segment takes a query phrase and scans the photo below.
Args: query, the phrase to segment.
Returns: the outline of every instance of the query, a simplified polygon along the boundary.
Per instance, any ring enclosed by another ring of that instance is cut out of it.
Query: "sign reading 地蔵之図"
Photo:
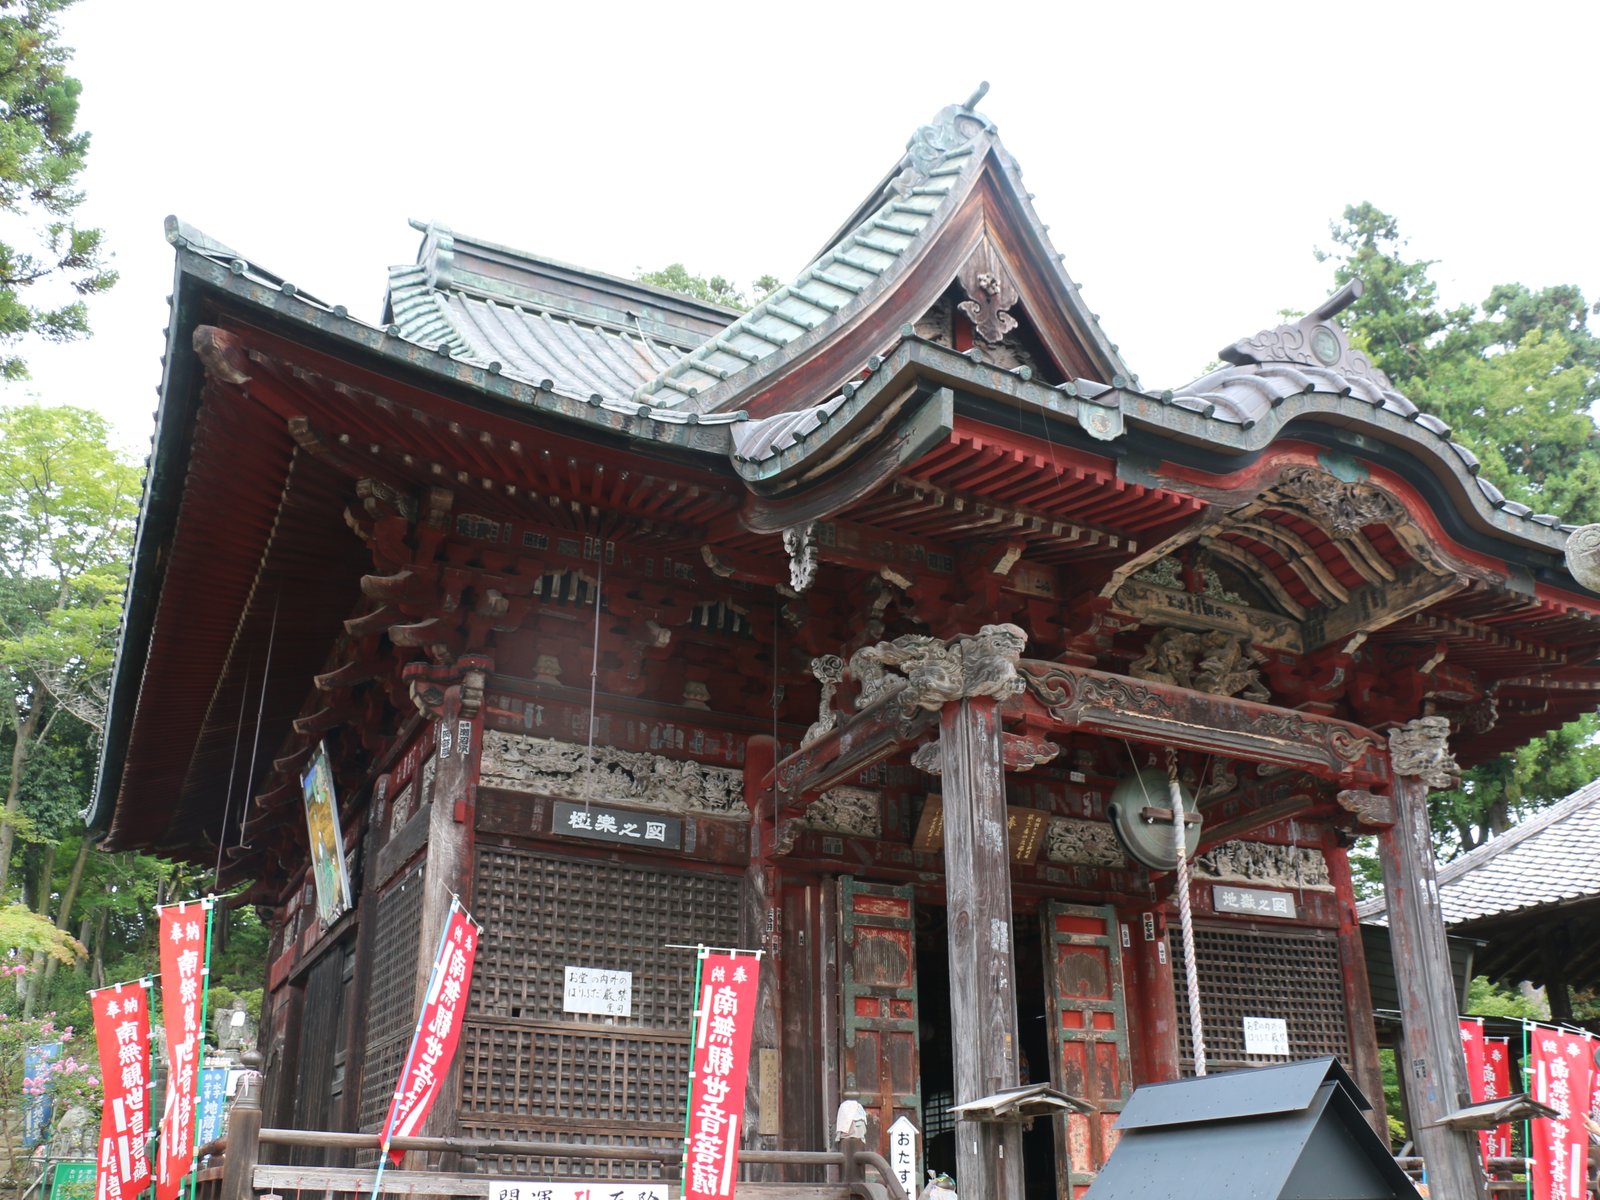
[[[557,801],[553,806],[551,830],[553,834],[660,849],[678,849],[682,843],[682,821],[678,818],[656,813],[646,813],[600,805]]]
[[[564,972],[563,1011],[568,1013],[626,1017],[631,1014],[632,972],[568,965]]]
[[[1214,907],[1217,912],[1240,913],[1289,919],[1295,918],[1297,913],[1294,896],[1290,893],[1261,889],[1221,885],[1214,885],[1212,889]]]

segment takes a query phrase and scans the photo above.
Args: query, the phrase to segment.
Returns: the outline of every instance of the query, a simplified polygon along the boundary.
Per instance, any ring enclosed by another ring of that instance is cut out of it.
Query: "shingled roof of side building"
[[[1516,827],[1444,866],[1436,875],[1445,925],[1455,927],[1495,917],[1600,898],[1600,780],[1596,780]],[[1387,924],[1385,899],[1379,898],[1360,905],[1357,914],[1366,923]]]

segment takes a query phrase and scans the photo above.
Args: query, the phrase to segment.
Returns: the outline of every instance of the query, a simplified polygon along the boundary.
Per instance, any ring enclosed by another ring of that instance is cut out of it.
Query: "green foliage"
[[[1549,1019],[1548,1008],[1531,1000],[1518,992],[1492,982],[1486,976],[1475,976],[1469,983],[1465,1000],[1465,1012],[1474,1016],[1494,1016],[1543,1021]]]
[[[747,299],[745,294],[722,275],[704,276],[690,273],[681,261],[653,271],[635,270],[635,279],[640,282],[672,291],[705,302],[743,311],[779,286],[779,281],[770,274],[762,276],[752,284],[753,299]]]
[[[77,228],[71,219],[84,197],[77,187],[89,145],[89,135],[75,129],[81,84],[65,70],[71,51],[59,44],[56,18],[74,0],[0,0],[0,211],[15,219],[6,226],[14,232],[0,242],[0,374],[9,379],[27,378],[26,362],[16,350],[21,338],[30,334],[54,341],[72,340],[88,333],[86,297],[112,286],[117,274],[108,267],[100,230]],[[52,296],[44,303],[36,303],[41,284]]]
[[[59,929],[48,919],[20,904],[12,904],[0,908],[0,954],[14,961],[20,958],[41,954],[66,964],[72,964],[85,954],[84,947],[77,940]]]
[[[1454,437],[1480,458],[1482,475],[1512,499],[1578,524],[1600,521],[1600,432],[1591,413],[1600,401],[1600,338],[1588,329],[1589,305],[1577,287],[1558,286],[1535,290],[1521,284],[1498,284],[1479,306],[1441,307],[1429,270],[1431,261],[1407,259],[1397,220],[1368,203],[1349,206],[1331,228],[1334,248],[1317,256],[1333,263],[1339,284],[1360,277],[1367,290],[1344,318],[1352,340],[1420,408],[1450,423]],[[1434,795],[1430,815],[1437,843],[1445,853],[1468,851],[1600,774],[1600,721],[1591,714],[1532,742],[1515,753],[1466,772],[1459,789]]]

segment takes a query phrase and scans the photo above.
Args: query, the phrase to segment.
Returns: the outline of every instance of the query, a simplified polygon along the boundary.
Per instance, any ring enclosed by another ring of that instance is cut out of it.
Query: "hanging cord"
[[[779,706],[780,702],[779,663],[779,640],[781,609],[781,597],[774,591],[774,618],[772,652],[772,689],[771,696],[774,767],[772,773],[773,782],[771,798],[772,806],[772,842],[775,847],[778,837],[779,815],[777,763],[779,754]]]
[[[1187,855],[1187,827],[1178,770],[1176,749],[1169,747],[1167,751],[1168,787],[1173,820],[1176,861],[1176,884],[1185,967],[1188,1005],[1195,1074],[1198,1078],[1206,1076],[1206,1058],[1191,907],[1189,865]]]
[[[264,706],[270,672],[281,598],[282,584],[280,579],[276,593],[261,687],[249,769],[247,779],[253,783],[256,777],[255,772],[257,756],[264,713]],[[238,848],[244,848],[246,843],[244,835],[245,821],[241,814]],[[249,805],[247,795],[245,805]]]
[[[588,733],[585,796],[584,800],[585,812],[589,812],[593,794],[594,774],[594,742],[595,736],[599,653],[600,649],[601,614],[606,542],[603,536],[599,539],[595,595],[592,657],[590,679],[590,701],[588,719]]]
[[[226,841],[226,827],[231,811],[231,802],[236,782],[236,773],[243,721],[248,693],[248,678],[251,668],[247,667],[246,675],[241,691],[240,709],[236,724],[236,733],[229,775],[229,786],[225,802],[224,812],[219,832],[217,861],[214,878],[214,887],[220,876],[220,869]]]

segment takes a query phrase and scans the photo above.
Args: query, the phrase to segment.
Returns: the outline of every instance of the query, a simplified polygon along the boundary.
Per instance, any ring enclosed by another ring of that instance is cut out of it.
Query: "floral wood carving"
[[[878,792],[856,787],[837,787],[824,793],[807,807],[803,821],[809,827],[871,838],[882,837],[881,804]]]
[[[1404,507],[1384,490],[1364,482],[1345,482],[1328,472],[1307,466],[1292,467],[1282,475],[1275,489],[1278,493],[1297,501],[1335,537],[1341,539],[1353,537],[1368,525],[1398,523],[1409,519]]]
[[[977,248],[959,273],[958,279],[967,297],[958,307],[973,323],[975,331],[983,340],[992,344],[999,344],[1009,332],[1017,327],[1017,321],[1008,311],[1019,299],[1018,291],[1009,274],[986,239]]]
[[[814,582],[818,565],[816,531],[816,522],[812,521],[783,530],[782,541],[790,560],[790,587],[797,593],[804,593]]]
[[[1275,886],[1331,890],[1332,884],[1325,858],[1319,849],[1248,841],[1231,841],[1197,856],[1194,864],[1197,875],[1203,878],[1264,883]]]
[[[1159,631],[1148,644],[1145,655],[1130,665],[1129,672],[1133,677],[1171,684],[1219,696],[1238,697],[1258,702],[1267,702],[1271,695],[1260,679],[1259,665],[1267,660],[1242,637],[1218,630],[1200,633],[1168,628]]]
[[[482,786],[574,800],[590,797],[683,813],[702,813],[722,818],[749,820],[749,810],[744,801],[743,772],[641,752],[632,752],[596,745],[592,752],[582,745],[492,730],[484,732],[480,780]]]
[[[1076,818],[1056,817],[1048,822],[1045,838],[1045,856],[1048,861],[1067,864],[1115,868],[1123,868],[1128,865],[1123,851],[1109,823]]]
[[[1459,781],[1460,770],[1448,745],[1450,729],[1448,718],[1440,716],[1427,716],[1414,719],[1389,731],[1390,752],[1392,769],[1395,774],[1419,777],[1428,788],[1435,790],[1451,788]]]
[[[1058,746],[1044,738],[1012,733],[1002,733],[1002,757],[1003,769],[1020,773],[1054,760],[1060,751]],[[920,771],[936,776],[942,774],[943,764],[941,743],[936,739],[916,747],[910,758],[910,764]]]
[[[838,714],[833,707],[833,700],[838,686],[841,681],[844,665],[843,659],[835,655],[823,655],[811,660],[811,672],[821,685],[818,718],[808,729],[801,742],[802,747],[809,745],[835,728],[838,722]]]

